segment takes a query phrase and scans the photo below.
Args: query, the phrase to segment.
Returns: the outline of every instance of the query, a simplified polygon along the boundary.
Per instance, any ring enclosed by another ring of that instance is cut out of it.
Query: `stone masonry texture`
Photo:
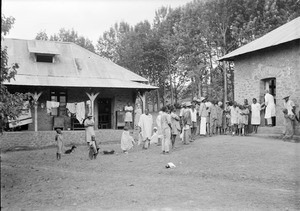
[[[277,46],[247,54],[236,58],[234,62],[235,68],[234,78],[235,90],[235,101],[242,104],[244,99],[248,99],[249,103],[251,103],[253,98],[257,98],[260,103],[262,103],[264,89],[262,86],[262,81],[269,78],[276,78],[276,126],[283,126],[283,116],[282,112],[283,106],[283,97],[290,94],[290,98],[296,105],[296,112],[299,113],[300,97],[300,42],[298,39],[297,41],[291,42]],[[299,123],[296,123],[296,129],[298,135],[299,133]]]

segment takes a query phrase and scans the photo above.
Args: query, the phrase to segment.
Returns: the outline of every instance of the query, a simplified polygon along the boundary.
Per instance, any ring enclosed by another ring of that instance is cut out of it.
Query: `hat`
[[[204,99],[205,101],[205,97],[201,97],[200,100],[201,103]]]
[[[218,106],[221,106],[223,104],[220,100],[218,103]]]
[[[88,113],[87,117],[92,117],[94,116],[90,113]]]
[[[191,102],[187,102],[184,104],[188,107],[190,107],[192,105]]]
[[[289,98],[290,96],[291,95],[286,95],[283,99]]]

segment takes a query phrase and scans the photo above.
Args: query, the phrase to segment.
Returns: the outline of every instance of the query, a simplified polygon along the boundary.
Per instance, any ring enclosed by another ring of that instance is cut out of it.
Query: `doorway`
[[[98,128],[101,129],[111,129],[112,122],[110,121],[112,120],[111,115],[112,117],[111,108],[111,104],[112,100],[109,98],[100,98],[98,101],[98,115],[99,113],[98,120]]]
[[[264,100],[265,90],[269,90],[269,92],[272,96],[273,94],[275,104],[276,106],[276,78],[265,78],[260,81],[260,103],[264,102]],[[261,126],[263,126],[267,125],[267,123],[264,117],[265,115],[265,110],[262,110],[261,115]],[[275,126],[276,126],[276,116],[274,117],[272,117],[272,125]]]

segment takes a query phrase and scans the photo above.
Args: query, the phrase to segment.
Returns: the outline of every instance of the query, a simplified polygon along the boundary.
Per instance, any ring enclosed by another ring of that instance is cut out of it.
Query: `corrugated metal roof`
[[[16,77],[16,81],[12,80],[5,84],[22,85],[45,86],[49,86],[82,87],[107,87],[126,88],[155,89],[156,87],[141,83],[135,83],[138,82],[148,82],[148,80],[114,63],[109,60],[91,52],[73,43],[44,41],[12,39],[5,39],[1,44],[8,47],[7,51],[9,59],[8,64],[15,63],[19,63],[19,68]],[[29,46],[39,45],[39,44],[45,42],[40,46],[47,46],[45,50],[41,47],[36,47],[39,51],[39,53],[43,52],[56,52],[54,58],[54,63],[36,62],[35,55],[29,51]],[[56,55],[58,51],[60,55]]]
[[[257,39],[231,52],[220,58],[219,60],[233,60],[235,56],[236,57],[240,55],[259,50],[284,43],[295,40],[300,39],[300,17],[297,18],[281,26],[276,29]]]
[[[68,87],[90,87],[113,88],[123,88],[146,89],[156,89],[157,87],[142,83],[139,82],[129,81],[118,79],[107,79],[92,77],[69,77],[59,76],[61,77],[53,76],[40,76],[26,75],[22,75],[18,74],[15,78],[17,80],[11,80],[10,85],[15,85],[38,86],[51,86],[66,87],[66,82]],[[22,81],[22,83],[18,82]]]
[[[57,43],[55,42],[47,42],[39,40],[34,40],[30,42],[27,42],[28,47],[28,51],[31,53],[48,54],[56,55],[60,54],[60,52],[57,46]]]

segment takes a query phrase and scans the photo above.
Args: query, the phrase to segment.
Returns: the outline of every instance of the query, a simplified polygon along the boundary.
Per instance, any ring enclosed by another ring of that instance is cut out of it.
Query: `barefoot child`
[[[57,150],[56,157],[58,161],[59,159],[60,161],[62,152],[63,144],[63,138],[62,134],[61,129],[56,129],[57,135],[56,133],[55,140],[56,142],[57,140]]]
[[[127,126],[126,127],[125,125],[124,130],[122,134],[121,141],[121,148],[126,155],[131,148],[132,148],[135,143],[135,142],[132,136],[131,136]]]

